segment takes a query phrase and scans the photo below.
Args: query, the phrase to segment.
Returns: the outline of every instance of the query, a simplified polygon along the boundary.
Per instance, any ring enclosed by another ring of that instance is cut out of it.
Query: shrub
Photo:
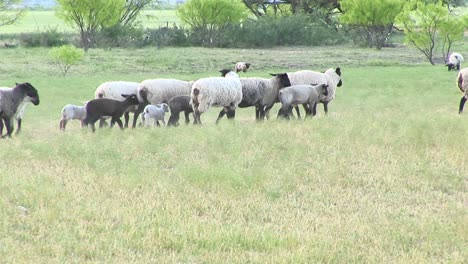
[[[111,27],[107,27],[102,29],[96,34],[94,38],[96,46],[101,48],[124,47],[122,48],[141,46],[143,38],[143,30],[141,26],[123,26],[118,24]]]
[[[71,67],[71,66],[75,64],[80,60],[81,60],[84,55],[84,51],[75,47],[71,45],[65,45],[63,46],[54,48],[50,50],[49,54],[55,63],[57,63],[63,74],[63,76],[65,76]]]
[[[47,30],[39,32],[25,33],[21,33],[19,36],[20,44],[27,47],[41,47],[39,46],[48,47],[53,47],[65,45],[70,43],[66,34],[59,32],[57,28],[48,28]]]

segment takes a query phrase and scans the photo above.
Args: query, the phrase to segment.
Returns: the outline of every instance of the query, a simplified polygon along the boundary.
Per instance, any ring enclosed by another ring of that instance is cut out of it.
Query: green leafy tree
[[[119,20],[124,9],[125,0],[57,0],[58,8],[57,15],[72,26],[79,30],[82,47],[87,52],[90,47],[92,38],[96,31],[103,27],[115,25]]]
[[[383,47],[393,30],[396,17],[402,10],[405,0],[341,0],[341,6],[343,13],[340,19],[343,23],[352,27],[360,29],[368,47],[373,47],[380,49]]]
[[[240,0],[189,0],[184,4],[179,6],[177,10],[177,15],[183,22],[191,27],[191,30],[200,36],[203,45],[208,46],[213,46],[217,43],[219,36],[225,32],[228,27],[234,24],[238,24],[242,21],[247,18],[247,13],[245,7]]]
[[[21,0],[0,0],[0,26],[13,24],[15,22],[24,14],[24,10],[15,10],[11,8],[16,4],[21,2]]]
[[[439,1],[436,3],[427,3],[423,0],[414,0],[407,3],[403,11],[398,17],[398,21],[402,26],[405,33],[405,38],[407,42],[411,44],[424,54],[431,64],[435,66],[435,54],[437,50],[445,50],[444,54],[444,58],[455,41],[461,40],[465,25],[462,18],[456,18],[445,5],[444,1]],[[460,23],[461,26],[455,25]]]
[[[78,61],[82,59],[84,55],[83,51],[71,45],[64,45],[64,46],[52,48],[49,53],[49,55],[52,59],[59,67],[62,72],[64,78],[71,67],[71,66],[75,65]]]

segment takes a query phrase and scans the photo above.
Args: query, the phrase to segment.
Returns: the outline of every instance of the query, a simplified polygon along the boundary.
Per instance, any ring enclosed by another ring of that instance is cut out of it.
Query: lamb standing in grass
[[[5,124],[7,131],[7,136],[10,137],[13,131],[13,127],[11,122],[15,118],[18,122],[17,135],[21,129],[21,122],[24,112],[26,105],[30,102],[37,106],[40,102],[38,93],[35,87],[30,84],[26,82],[27,83],[16,84],[15,88],[3,87],[0,90],[0,137],[2,137],[3,128],[3,124]]]
[[[242,86],[238,74],[229,70],[223,70],[221,71],[226,77],[212,77],[200,79],[193,83],[191,94],[191,102],[194,112],[194,124],[201,124],[200,116],[212,106],[218,106],[223,107],[229,119],[233,119],[235,115],[235,110],[242,99]],[[218,116],[217,123],[219,120]]]
[[[186,96],[190,96],[191,89],[193,82],[184,81],[175,79],[151,79],[142,81],[138,87],[138,92],[137,94],[139,101],[146,105],[151,104],[155,105],[165,103],[167,104],[170,99],[176,96],[184,95]],[[137,122],[135,118],[134,123]]]
[[[306,117],[311,115],[315,116],[316,112],[314,112],[315,106],[319,101],[321,96],[328,96],[327,84],[320,84],[316,85],[294,85],[283,89],[279,91],[279,101],[281,102],[282,106],[278,113],[278,116],[282,116],[289,119],[292,112],[292,108],[300,104],[305,105],[309,105],[308,111],[306,111]]]
[[[112,118],[110,128],[117,122],[120,128],[123,129],[124,127],[120,119],[120,118],[130,106],[139,104],[138,98],[135,94],[129,95],[122,94],[121,96],[125,98],[123,101],[120,101],[112,99],[102,98],[94,99],[88,102],[85,107],[86,111],[86,117],[84,120],[84,125],[86,126],[89,124],[91,124],[92,131],[95,132],[95,127],[94,123],[98,120],[104,116],[109,116]]]
[[[464,60],[463,56],[460,53],[454,52],[452,53],[451,53],[447,61],[446,66],[448,67],[448,71],[452,70],[456,70],[459,71],[461,66],[461,62],[465,61]]]
[[[125,99],[120,95],[125,94],[137,94],[139,83],[135,82],[121,81],[112,81],[108,82],[105,82],[101,84],[96,88],[95,93],[95,99],[102,98],[113,99],[115,100],[122,101]],[[129,118],[129,113],[134,113],[134,122],[133,127],[137,126],[136,125],[136,121],[138,113],[138,108],[139,106],[142,110],[144,106],[133,105],[126,109],[124,114],[125,122],[125,128],[128,128]],[[100,127],[102,127],[105,120],[101,118]]]
[[[64,131],[66,126],[67,122],[74,119],[79,120],[80,120],[82,128],[84,125],[84,120],[86,117],[86,111],[85,106],[80,106],[69,104],[68,104],[63,107],[61,111],[60,130]]]
[[[165,127],[166,125],[164,117],[166,112],[169,112],[169,106],[165,103],[163,103],[159,105],[147,105],[144,109],[142,116],[143,124],[145,125],[149,125],[148,122],[149,119],[154,119],[154,125],[160,126],[159,121],[163,121],[162,122]]]
[[[238,62],[237,64],[236,62],[235,69],[236,73],[241,71],[245,73],[249,68],[251,64],[246,62]]]
[[[337,87],[342,86],[341,70],[338,66],[336,69],[328,69],[323,73],[308,70],[304,70],[291,73],[288,73],[288,76],[292,85],[307,84],[305,85],[314,84],[319,84],[323,83],[328,85],[328,96],[320,96],[320,101],[324,106],[325,114],[328,114],[328,104],[334,100],[336,92]],[[299,111],[297,107],[295,111]],[[313,109],[312,111],[317,112]]]
[[[457,76],[457,85],[460,90],[463,94],[463,96],[460,101],[459,110],[459,114],[461,114],[463,112],[464,106],[466,102],[468,99],[468,68],[464,68],[460,70]]]
[[[178,126],[179,124],[179,120],[180,112],[184,112],[185,118],[185,124],[189,124],[190,121],[189,116],[190,113],[193,113],[193,109],[191,105],[190,104],[190,96],[182,95],[180,96],[176,96],[170,99],[168,103],[170,110],[171,114],[169,118],[168,125],[171,126]]]

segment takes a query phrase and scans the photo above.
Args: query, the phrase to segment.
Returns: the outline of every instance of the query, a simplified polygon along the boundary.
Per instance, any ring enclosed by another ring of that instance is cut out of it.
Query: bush
[[[255,20],[249,20],[241,25],[231,27],[222,39],[221,46],[228,47],[265,47],[274,46],[297,45],[313,46],[320,45],[329,45],[344,42],[345,39],[341,33],[334,28],[329,26],[316,17],[304,15],[296,15],[292,16],[279,18],[271,17],[262,17]]]
[[[84,51],[75,47],[71,45],[65,45],[63,46],[54,48],[50,50],[49,54],[50,56],[59,67],[61,70],[63,74],[63,76],[65,76],[71,67],[71,66],[75,64],[80,60],[81,60],[84,55]]]
[[[70,36],[60,32],[55,28],[48,28],[47,30],[42,32],[22,33],[19,36],[20,44],[26,47],[53,47],[65,45],[70,43],[69,37]]]
[[[107,27],[102,29],[94,36],[95,46],[102,48],[123,47],[121,48],[134,47],[141,46],[143,38],[143,30],[141,26],[123,26],[118,24],[111,27]]]
[[[189,39],[188,33],[185,29],[174,26],[173,28],[169,27],[162,27],[158,29],[149,29],[145,30],[144,37],[144,45],[156,46],[159,48],[166,46],[188,46],[195,43]]]

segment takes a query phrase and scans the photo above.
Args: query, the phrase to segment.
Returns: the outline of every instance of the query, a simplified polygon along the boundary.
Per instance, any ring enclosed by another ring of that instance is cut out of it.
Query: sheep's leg
[[[105,119],[102,117],[98,120],[100,120],[99,124],[99,128],[100,128],[104,127],[105,123]]]
[[[13,132],[10,121],[10,118],[3,118],[3,119],[7,132],[6,136],[11,137],[12,132]]]
[[[459,109],[459,113],[460,115],[463,111],[465,103],[467,100],[468,99],[464,96],[463,96],[460,101]]]
[[[155,119],[155,126],[160,127],[160,125],[159,121]]]
[[[130,118],[129,113],[130,112],[125,112],[124,116],[125,122],[125,128],[128,128],[129,118]]]
[[[177,119],[178,119],[176,114],[175,113],[174,111],[169,118],[168,122],[168,126],[176,126],[177,124]]]
[[[190,112],[189,111],[185,111],[184,113],[185,117],[185,123],[186,125],[190,123],[190,117],[189,119]]]
[[[115,123],[113,124],[117,123],[118,124],[120,129],[123,130],[124,128],[122,121],[121,122],[120,118],[112,118],[112,121],[111,122]],[[112,123],[111,128],[113,125]]]
[[[226,113],[227,114],[227,118],[230,119],[234,119],[235,117],[235,110],[231,110]]]
[[[164,118],[160,121],[163,123],[163,126],[167,126],[166,125]]]
[[[18,135],[19,134],[21,130],[22,120],[20,117],[18,120],[17,118],[17,126],[16,133],[14,134]]]
[[[220,119],[222,119],[226,113],[226,109],[222,109],[220,112],[216,121],[216,124],[218,124]]]
[[[312,109],[312,115],[315,116],[317,112],[316,110],[317,108],[317,103],[315,103],[312,108],[311,111]]]
[[[328,102],[323,102],[324,106],[325,115],[328,115]]]
[[[144,109],[147,104],[140,103],[138,106],[137,110],[135,111],[133,121],[132,128],[135,128],[136,127],[137,119],[138,121],[138,116],[142,113]]]
[[[62,119],[60,122],[60,130],[64,131],[66,126],[67,120],[66,119]]]
[[[263,111],[264,111],[264,116],[263,120],[266,116],[267,121],[268,120],[270,116],[269,117],[269,112],[273,106],[273,104],[266,106]]]
[[[194,124],[202,125],[201,124],[201,118],[200,120],[201,113],[197,110],[195,110],[194,113]]]

